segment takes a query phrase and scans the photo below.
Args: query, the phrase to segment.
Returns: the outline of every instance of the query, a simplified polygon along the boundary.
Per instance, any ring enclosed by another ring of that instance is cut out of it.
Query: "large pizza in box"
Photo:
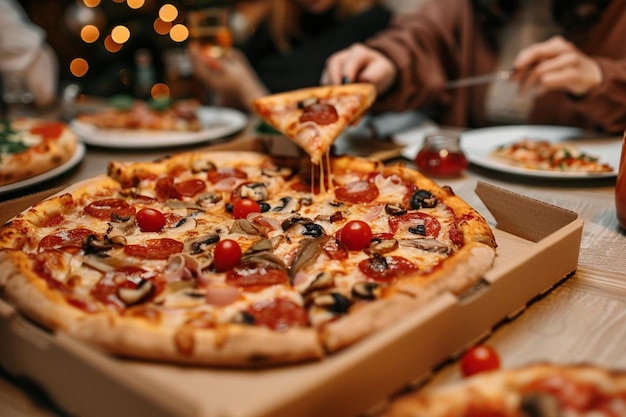
[[[325,158],[324,168],[301,160],[287,161],[251,151],[208,151],[180,153],[154,162],[110,162],[107,175],[85,180],[31,207],[0,228],[0,288],[2,295],[33,320],[49,328],[63,331],[115,354],[166,361],[221,366],[256,366],[317,360],[353,344],[412,313],[442,293],[459,293],[474,284],[493,265],[496,243],[487,221],[448,187],[441,187],[411,168],[402,165],[384,166],[380,161],[349,156]]]

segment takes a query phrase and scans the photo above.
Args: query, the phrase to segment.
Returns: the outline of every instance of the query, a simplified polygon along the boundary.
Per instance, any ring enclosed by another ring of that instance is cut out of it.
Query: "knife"
[[[483,84],[498,80],[507,80],[511,79],[514,71],[512,70],[502,70],[497,72],[475,76],[463,78],[455,80],[449,81],[446,85],[446,89],[451,89],[471,86]]]

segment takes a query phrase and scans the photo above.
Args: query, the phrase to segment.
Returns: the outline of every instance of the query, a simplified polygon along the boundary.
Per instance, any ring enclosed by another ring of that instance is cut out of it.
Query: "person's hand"
[[[559,36],[556,36],[544,42],[534,44],[520,51],[514,62],[514,79],[519,80],[521,91],[527,91],[534,88],[539,95],[550,91],[564,91],[582,97],[602,82],[602,72],[597,62],[577,49],[574,45]]]
[[[327,59],[325,70],[322,76],[321,84],[337,84],[355,82],[366,82],[374,84],[379,94],[385,93],[392,85],[397,75],[397,70],[395,66],[386,56],[379,52],[360,43],[357,43],[332,55]]]
[[[248,109],[251,101],[268,93],[266,88],[260,81],[244,55],[238,50],[234,48],[228,50],[224,56],[219,58],[213,57],[205,53],[199,43],[191,42],[188,46],[188,51],[195,76],[214,93],[218,96],[218,102],[223,105]]]

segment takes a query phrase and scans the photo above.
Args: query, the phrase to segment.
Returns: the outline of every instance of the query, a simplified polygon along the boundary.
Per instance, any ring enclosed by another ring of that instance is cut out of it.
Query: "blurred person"
[[[620,133],[626,130],[626,0],[554,0],[550,2],[539,0],[430,0],[412,14],[396,17],[389,29],[366,41],[340,51],[329,58],[322,81],[326,83],[373,82],[380,96],[372,111],[419,109],[441,125],[475,128],[489,125],[526,123],[574,126],[611,133]],[[512,80],[503,80],[462,88],[447,88],[448,81],[512,69]]]
[[[195,76],[215,94],[220,105],[248,110],[253,99],[272,93],[319,85],[320,78],[326,59],[334,52],[357,42],[363,41],[386,27],[391,19],[391,11],[376,0],[271,0],[270,7],[265,18],[259,23],[254,32],[244,43],[228,51],[227,55],[218,59],[203,54],[199,44],[191,42],[188,49],[193,65]]]
[[[27,94],[31,94],[33,102],[38,108],[45,108],[56,101],[58,84],[59,63],[56,54],[46,41],[46,35],[43,29],[32,23],[19,3],[13,0],[0,0],[0,71],[6,82],[8,77],[13,77],[17,76],[21,78],[18,82],[23,82]]]

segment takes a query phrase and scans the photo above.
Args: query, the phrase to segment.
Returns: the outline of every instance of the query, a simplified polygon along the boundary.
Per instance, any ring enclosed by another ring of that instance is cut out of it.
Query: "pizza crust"
[[[356,309],[340,319],[329,323],[323,330],[323,338],[325,345],[329,351],[336,351],[357,341],[393,323],[403,317],[414,312],[435,298],[445,293],[459,294],[479,281],[483,273],[492,266],[496,253],[494,249],[486,245],[476,242],[466,246],[453,256],[445,260],[444,264],[434,272],[425,275],[417,274],[412,277],[403,277],[396,285],[392,286],[386,297]]]

